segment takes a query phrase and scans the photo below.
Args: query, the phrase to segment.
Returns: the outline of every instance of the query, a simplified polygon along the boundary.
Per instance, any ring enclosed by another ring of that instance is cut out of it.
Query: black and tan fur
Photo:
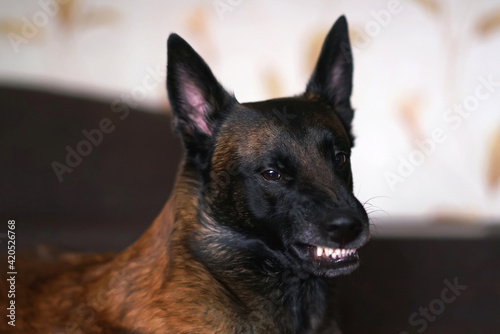
[[[45,274],[34,276],[23,274],[29,280],[19,287],[17,333],[128,333],[132,334],[163,333],[173,334],[214,333],[339,333],[335,318],[338,310],[334,296],[336,277],[352,272],[358,265],[357,254],[337,261],[315,255],[317,246],[339,249],[357,249],[368,241],[368,218],[362,206],[352,194],[353,183],[349,158],[353,144],[351,125],[353,114],[349,100],[352,88],[352,59],[345,18],[341,16],[328,35],[316,67],[304,94],[293,97],[241,104],[218,83],[207,65],[191,47],[177,35],[171,35],[168,41],[168,70],[167,87],[174,115],[175,127],[185,146],[185,156],[171,197],[152,225],[137,242],[119,255],[69,256],[54,264],[43,264]],[[5,320],[0,323],[0,330],[10,330]]]

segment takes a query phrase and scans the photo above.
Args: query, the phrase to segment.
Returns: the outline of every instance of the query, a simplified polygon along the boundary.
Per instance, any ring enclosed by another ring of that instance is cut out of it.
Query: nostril
[[[334,218],[329,220],[326,226],[326,230],[329,235],[330,240],[341,245],[344,245],[356,239],[359,235],[362,230],[362,224],[361,220],[356,217],[350,216],[338,216]]]

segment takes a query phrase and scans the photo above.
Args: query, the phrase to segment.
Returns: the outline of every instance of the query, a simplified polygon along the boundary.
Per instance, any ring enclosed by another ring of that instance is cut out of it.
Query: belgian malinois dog
[[[359,264],[358,251],[369,239],[368,217],[362,205],[354,196],[350,160],[353,139],[351,128],[353,113],[350,102],[353,65],[346,18],[340,17],[327,35],[316,66],[304,93],[298,96],[251,103],[240,103],[220,85],[205,62],[181,37],[173,33],[168,40],[168,67],[167,88],[174,116],[174,125],[184,144],[185,156],[172,195],[152,225],[136,243],[118,255],[68,256],[64,264],[46,265],[46,274],[29,282],[29,289],[18,287],[19,295],[16,329],[24,333],[142,333],[195,334],[232,333],[340,333],[336,320],[335,286],[337,277],[351,273]],[[3,319],[2,329],[11,329]]]

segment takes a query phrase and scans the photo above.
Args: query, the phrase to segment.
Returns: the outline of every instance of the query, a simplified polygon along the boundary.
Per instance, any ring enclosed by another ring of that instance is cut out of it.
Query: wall
[[[167,36],[172,32],[180,34],[206,59],[221,82],[242,102],[300,93],[304,88],[326,33],[339,15],[345,14],[348,18],[355,59],[353,104],[356,109],[355,126],[357,141],[353,156],[356,195],[366,204],[376,222],[391,223],[386,219],[402,216],[424,217],[446,222],[451,220],[470,224],[500,222],[500,66],[497,58],[500,53],[500,3],[496,1],[407,0],[315,1],[298,0],[269,2],[264,0],[168,1],[155,0],[141,1],[57,0],[23,1],[9,0],[0,2],[0,81],[9,83],[40,86],[157,107],[168,106],[164,86]]]

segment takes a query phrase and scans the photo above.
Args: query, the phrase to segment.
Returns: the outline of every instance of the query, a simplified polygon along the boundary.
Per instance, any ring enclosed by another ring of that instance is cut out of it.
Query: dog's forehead
[[[235,120],[239,124],[241,119],[245,124],[246,129],[255,132],[272,137],[280,133],[288,133],[296,137],[305,136],[311,134],[334,134],[335,138],[348,144],[349,137],[342,123],[335,113],[334,109],[328,104],[320,100],[307,98],[303,96],[298,97],[274,99],[270,100],[250,103],[245,103],[241,105]],[[243,132],[247,132],[242,128]]]
[[[256,154],[260,155],[271,148],[280,148],[283,152],[288,151],[297,153],[303,151],[305,156],[314,155],[318,146],[326,142],[348,149],[350,148],[350,139],[344,127],[332,108],[325,103],[301,97],[289,98],[276,99],[259,102],[247,103],[239,105],[233,110],[224,122],[222,126],[218,143],[219,148],[227,152],[231,147],[238,151],[239,155],[251,156]]]
[[[319,99],[313,98],[308,98],[304,96],[298,96],[300,97],[284,98],[242,104],[241,106],[248,111],[258,114],[263,122],[269,122],[274,125],[290,131],[299,130],[304,128],[313,126],[320,127],[329,128],[333,131],[340,133],[345,132],[339,119],[336,115],[333,108],[328,104]]]

